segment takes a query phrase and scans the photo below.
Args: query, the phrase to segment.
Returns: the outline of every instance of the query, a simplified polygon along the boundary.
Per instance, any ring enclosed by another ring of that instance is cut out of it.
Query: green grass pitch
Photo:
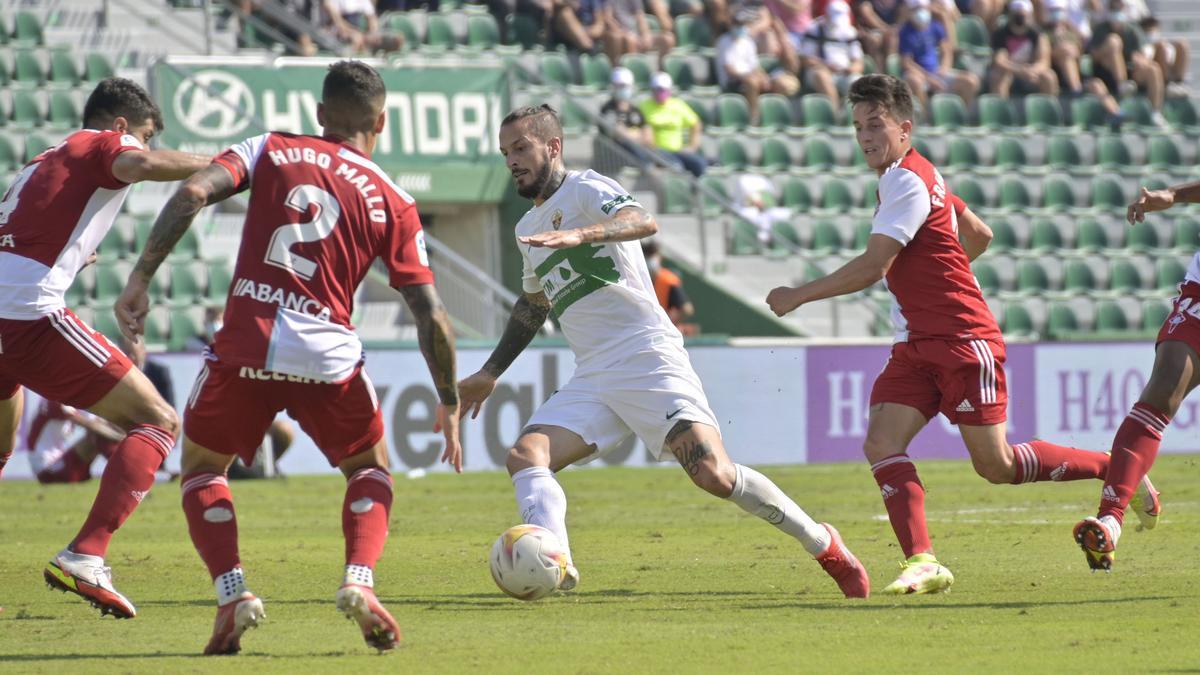
[[[95,484],[45,488],[21,481],[0,482],[0,672],[355,672],[452,673],[909,672],[1196,672],[1200,660],[1200,456],[1161,456],[1153,474],[1166,500],[1163,523],[1153,532],[1135,532],[1131,513],[1113,574],[1091,574],[1069,534],[1075,521],[1095,510],[1099,482],[990,487],[963,462],[920,462],[931,528],[939,558],[958,576],[952,592],[942,596],[874,596],[866,601],[847,601],[798,544],[761,522],[693,488],[679,469],[601,469],[564,472],[573,550],[583,578],[577,593],[526,604],[503,597],[490,580],[485,558],[495,537],[517,520],[509,481],[502,474],[435,475],[415,481],[398,477],[390,540],[377,572],[377,591],[406,632],[403,647],[384,656],[374,654],[332,604],[343,566],[340,515],[343,481],[331,476],[233,484],[249,586],[266,602],[267,623],[246,635],[238,657],[198,657],[210,634],[214,605],[211,583],[187,536],[176,484],[158,485],[116,538],[109,555],[118,587],[134,601],[141,614],[131,622],[105,618],[75,597],[49,591],[41,581],[42,564],[74,534],[94,493]],[[764,468],[815,517],[835,523],[869,570],[876,591],[894,579],[901,556],[865,464]]]

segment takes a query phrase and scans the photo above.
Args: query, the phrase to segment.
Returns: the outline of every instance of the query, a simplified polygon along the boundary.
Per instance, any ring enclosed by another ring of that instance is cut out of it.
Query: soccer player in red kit
[[[949,191],[937,169],[911,147],[913,111],[911,92],[905,82],[887,75],[868,75],[853,83],[849,94],[857,140],[870,166],[879,173],[879,202],[866,251],[826,277],[795,288],[781,287],[771,291],[766,301],[779,317],[803,304],[864,289],[884,277],[896,301],[891,315],[898,331],[889,360],[872,388],[865,452],[879,487],[892,525],[906,557],[900,577],[884,590],[896,594],[942,592],[952,585],[954,577],[934,556],[924,515],[924,488],[906,451],[913,437],[939,412],[958,426],[977,473],[992,483],[1104,478],[1109,456],[1035,440],[1013,446],[1006,441],[1005,346],[998,327],[971,272],[969,261],[983,252],[990,241],[991,230]]]
[[[141,334],[148,307],[148,288],[154,273],[202,208],[249,188],[250,201],[223,322],[185,406],[181,496],[192,541],[214,580],[219,605],[207,654],[237,653],[241,635],[263,617],[263,603],[247,589],[238,551],[237,521],[225,472],[238,455],[248,466],[277,412],[285,409],[347,479],[342,519],[345,542],[345,574],[336,598],[337,608],[358,623],[369,646],[389,650],[401,639],[398,625],[373,594],[373,569],[384,548],[393,493],[383,423],[375,392],[363,366],[363,348],[350,323],[354,292],[377,257],[389,268],[391,285],[402,293],[417,325],[419,342],[440,397],[435,430],[444,432],[446,446],[442,458],[461,472],[461,447],[458,439],[454,341],[449,318],[435,290],[415,202],[368,158],[386,121],[384,84],[377,71],[359,61],[342,61],[329,66],[317,112],[323,136],[268,133],[240,142],[182,185],[164,207],[116,305],[122,331]]]
[[[21,387],[28,387],[46,399],[91,412],[127,432],[105,468],[92,509],[75,539],[52,559],[43,574],[48,585],[80,595],[105,613],[126,619],[137,615],[134,605],[114,588],[104,558],[113,533],[138,506],[154,482],[156,471],[174,445],[178,417],[124,353],[66,308],[63,295],[111,227],[132,183],[144,180],[171,181],[185,178],[209,163],[211,158],[168,150],[147,150],[147,142],[164,127],[158,107],[140,86],[126,79],[112,78],[100,82],[85,102],[83,128],[37,156],[21,170],[0,203],[0,469],[11,454],[22,406]]]
[[[1116,433],[1113,443],[1109,470],[1102,489],[1099,509],[1096,517],[1088,517],[1076,525],[1072,536],[1084,550],[1090,569],[1111,571],[1127,505],[1132,505],[1138,514],[1145,494],[1140,481],[1154,463],[1164,432],[1185,398],[1200,384],[1200,252],[1193,258],[1181,283],[1172,313],[1166,319],[1157,337],[1154,363],[1149,381]],[[1142,189],[1140,195],[1127,209],[1127,218],[1131,224],[1143,222],[1147,213],[1166,210],[1178,203],[1200,203],[1200,181],[1156,190]],[[1151,527],[1156,523],[1143,521],[1142,527]]]

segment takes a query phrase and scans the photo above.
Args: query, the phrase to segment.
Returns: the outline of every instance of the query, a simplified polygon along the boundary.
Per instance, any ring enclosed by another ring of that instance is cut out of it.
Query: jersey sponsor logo
[[[551,220],[552,225],[553,229],[558,230],[561,228],[563,214],[560,209],[556,209],[552,215]]]
[[[619,281],[620,275],[611,257],[604,253],[604,247],[599,245],[583,245],[554,251],[535,269],[556,316],[560,316],[570,305],[594,291]]]
[[[631,203],[636,204],[636,203],[632,195],[626,194],[625,195],[621,195],[605,203],[600,207],[601,211],[607,215],[611,215],[616,208],[624,204]]]
[[[255,114],[255,100],[250,88],[239,78],[226,72],[217,70],[204,70],[192,74],[179,85],[173,100],[175,113],[180,122],[188,131],[205,138],[221,139],[238,134],[249,125]]]
[[[262,303],[272,304],[316,317],[323,320],[328,320],[332,311],[308,296],[298,293],[274,287],[266,283],[244,278],[238,278],[235,282],[232,297],[247,297]]]
[[[123,134],[120,139],[121,145],[127,147],[144,148],[143,144],[135,137],[129,134]]]
[[[252,380],[261,381],[273,381],[305,384],[322,383],[321,381],[311,378],[281,373],[262,369],[244,366],[239,368],[239,377]]]
[[[15,240],[14,235],[10,234],[6,234],[4,235],[0,235],[0,248],[15,248],[16,244]]]

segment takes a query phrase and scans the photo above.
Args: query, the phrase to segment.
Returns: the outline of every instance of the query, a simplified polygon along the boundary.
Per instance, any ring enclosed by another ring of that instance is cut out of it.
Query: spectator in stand
[[[661,61],[675,46],[674,33],[663,30],[656,34],[651,31],[644,9],[643,0],[606,0],[610,6],[609,14],[610,26],[605,36],[608,56],[613,63],[618,63],[623,54],[636,53],[657,52]]]
[[[1011,0],[1008,6],[1007,23],[992,33],[991,40],[993,55],[988,77],[990,90],[997,95],[1007,98],[1012,94],[1018,96],[1034,93],[1057,95],[1060,85],[1052,66],[1050,42],[1046,34],[1038,31],[1033,22],[1033,7],[1030,0]]]
[[[618,144],[645,164],[651,161],[647,155],[647,148],[653,147],[653,138],[640,109],[632,102],[635,91],[635,79],[633,73],[628,68],[617,66],[611,72],[612,94],[610,98],[600,109],[599,116],[613,126],[611,134]]]
[[[899,30],[898,39],[904,80],[908,83],[922,111],[928,111],[927,101],[929,94],[950,91],[959,95],[968,107],[972,104],[979,88],[979,78],[972,73],[952,68],[955,46],[941,22],[933,19],[929,0],[908,0],[911,10],[909,18]]]
[[[862,75],[864,67],[864,51],[856,29],[850,22],[850,7],[841,0],[833,0],[826,5],[825,14],[811,24],[801,43],[800,51],[805,59],[804,70],[806,83],[809,88],[830,98],[837,108],[852,83]]]
[[[1189,92],[1181,85],[1187,76],[1187,72],[1190,61],[1190,49],[1187,42],[1183,40],[1169,41],[1161,36],[1159,20],[1151,15],[1142,19],[1139,24],[1145,36],[1143,51],[1146,57],[1158,64],[1164,75],[1167,86],[1167,94],[1175,96],[1187,96]]]
[[[799,51],[800,41],[814,19],[814,14],[811,0],[765,0],[764,4],[768,10],[785,28],[793,49]]]
[[[761,93],[795,94],[799,87],[797,79],[783,68],[778,68],[769,74],[760,65],[758,47],[750,32],[750,23],[756,19],[754,12],[741,11],[734,17],[732,29],[720,37],[716,44],[716,64],[718,81],[723,90],[742,94],[747,100],[752,125],[758,122],[758,103]]]
[[[697,335],[699,327],[686,321],[694,315],[694,307],[682,287],[682,282],[677,274],[663,266],[663,260],[657,243],[650,239],[642,241],[642,249],[659,304],[663,307],[673,324],[685,335]]]
[[[867,54],[871,56],[881,71],[887,63],[887,55],[897,52],[898,29],[904,0],[859,0],[854,6],[859,37]]]
[[[774,244],[774,224],[790,221],[794,215],[791,209],[777,206],[779,195],[779,188],[768,178],[762,174],[743,173],[736,177],[733,184],[731,198],[739,215],[755,226],[758,241],[764,248]]]
[[[354,54],[372,54],[380,51],[387,52],[397,51],[403,47],[404,39],[402,35],[388,32],[381,32],[373,0],[324,0],[324,7],[330,29],[338,39]]]
[[[1044,16],[1045,34],[1051,48],[1051,61],[1061,89],[1070,97],[1078,97],[1086,92],[1097,97],[1108,114],[1110,126],[1117,130],[1123,121],[1118,103],[1099,79],[1094,77],[1083,77],[1080,67],[1080,59],[1087,39],[1079,33],[1077,24],[1070,20],[1070,2],[1076,0],[1046,0]]]
[[[670,162],[699,177],[704,173],[707,167],[707,161],[700,152],[703,128],[700,118],[686,102],[673,95],[673,81],[667,72],[657,72],[651,78],[651,98],[642,102],[639,108],[652,133],[653,146]]]
[[[1145,40],[1137,26],[1126,18],[1124,0],[1110,0],[1107,18],[1093,26],[1093,34],[1089,49],[1093,62],[1093,71],[1115,97],[1121,97],[1123,87],[1131,90],[1138,88],[1145,92],[1152,109],[1152,121],[1159,126],[1165,126],[1166,122],[1162,115],[1165,92],[1164,74],[1160,66],[1142,52]]]
[[[246,37],[248,33],[260,34],[264,37],[274,40],[270,35],[261,34],[252,22],[248,21],[248,17],[252,15],[267,26],[277,31],[294,44],[284,44],[286,53],[293,56],[315,56],[319,51],[310,33],[298,31],[290,26],[279,22],[262,10],[260,0],[238,0],[236,11],[239,27],[237,42],[239,47],[246,47]],[[287,12],[311,24],[316,22],[319,17],[313,0],[279,0]]]
[[[440,0],[377,0],[375,4],[376,13],[380,15],[392,11],[407,11],[417,9],[423,9],[430,12],[438,12],[440,9]]]
[[[971,14],[977,16],[982,20],[989,31],[994,31],[997,27],[998,18],[1004,13],[1004,0],[956,0],[956,8],[961,15]]]

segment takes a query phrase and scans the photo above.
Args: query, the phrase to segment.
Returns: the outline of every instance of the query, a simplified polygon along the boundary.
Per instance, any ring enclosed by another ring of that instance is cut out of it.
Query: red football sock
[[[155,425],[143,424],[132,429],[120,444],[104,470],[97,495],[87,519],[69,548],[77,553],[104,557],[113,534],[137,507],[153,485],[155,473],[174,445],[175,439],[170,433]]]
[[[376,467],[367,467],[355,471],[348,479],[343,508],[343,529],[345,540],[346,565],[355,564],[373,568],[381,555],[388,535],[388,519],[393,498],[392,479],[386,470]]]
[[[1013,484],[1042,481],[1068,481],[1099,478],[1103,479],[1106,475],[1109,463],[1109,457],[1106,453],[1061,446],[1039,440],[1036,440],[1014,446],[1014,473]]]
[[[184,477],[181,484],[183,509],[185,513],[192,542],[213,578],[240,566],[237,523],[230,490],[226,476],[214,473],[194,473]]]
[[[52,466],[45,468],[35,476],[39,482],[44,484],[61,483],[72,483],[90,480],[90,462],[86,462],[75,452],[70,450],[63,454],[61,459]]]
[[[1160,446],[1163,434],[1171,418],[1143,402],[1137,402],[1118,429],[1114,440],[1110,465],[1102,492],[1099,513],[1100,518],[1109,514],[1123,523],[1123,514],[1140,481],[1152,467]]]
[[[924,507],[925,492],[914,465],[906,454],[898,454],[886,458],[872,465],[872,471],[879,486],[890,521],[906,558],[919,553],[926,553],[932,550],[925,518]]]

